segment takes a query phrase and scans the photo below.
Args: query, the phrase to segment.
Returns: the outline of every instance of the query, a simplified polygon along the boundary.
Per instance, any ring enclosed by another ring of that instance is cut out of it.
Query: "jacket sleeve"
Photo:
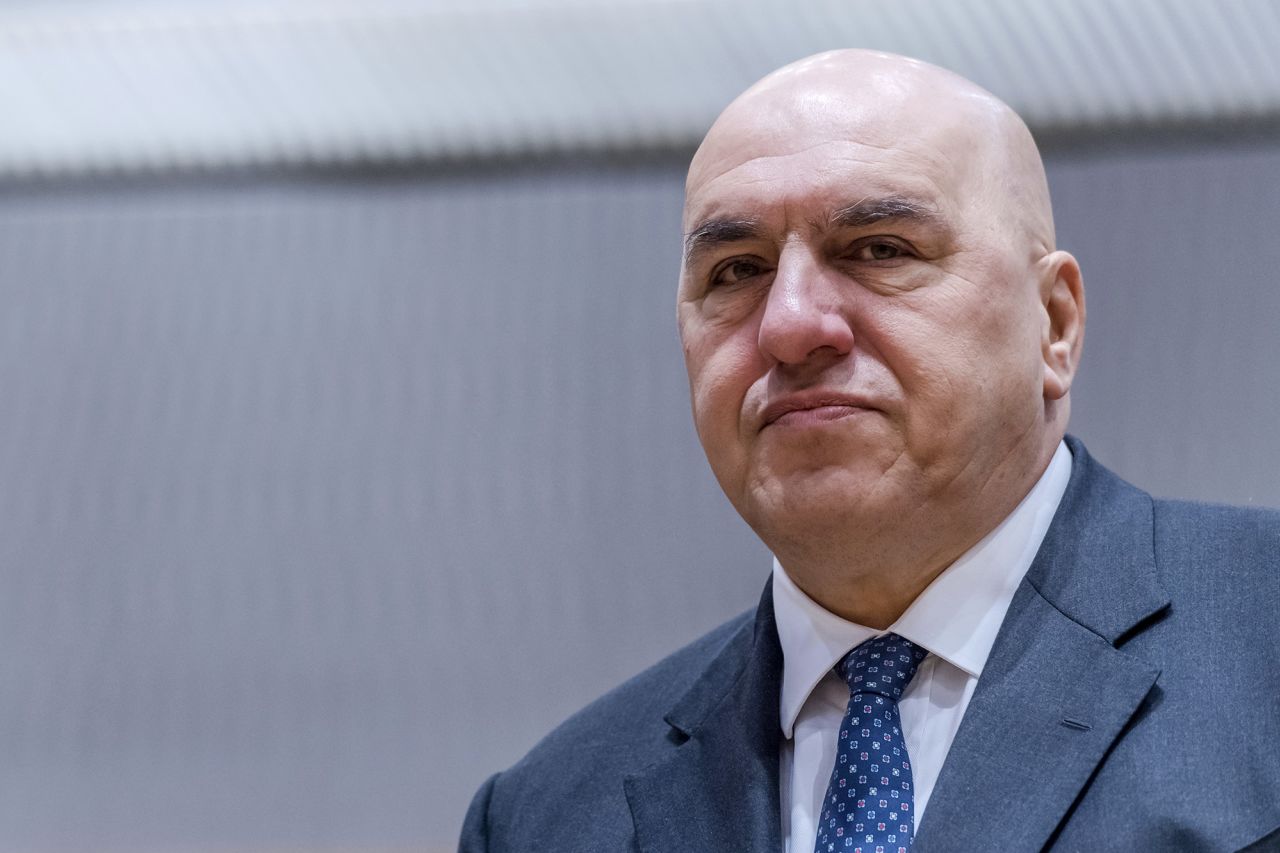
[[[464,820],[458,849],[460,853],[489,853],[489,807],[494,785],[500,774],[494,774],[482,785],[473,798]]]

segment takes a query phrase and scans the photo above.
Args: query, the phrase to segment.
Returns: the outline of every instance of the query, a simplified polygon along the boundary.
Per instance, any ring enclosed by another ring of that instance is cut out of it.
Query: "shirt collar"
[[[880,631],[845,620],[817,604],[795,585],[775,557],[772,583],[776,625],[784,658],[780,711],[783,737],[791,738],[795,720],[812,690],[847,652],[866,640],[883,633],[897,633],[976,678],[980,675],[1017,586],[1033,561],[1070,480],[1071,452],[1061,442],[1044,473],[1024,499],[996,528],[942,572],[886,631]]]

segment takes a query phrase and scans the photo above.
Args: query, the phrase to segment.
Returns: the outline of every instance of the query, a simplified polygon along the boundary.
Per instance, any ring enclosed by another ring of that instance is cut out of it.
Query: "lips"
[[[815,424],[837,420],[873,408],[865,399],[842,394],[820,393],[804,393],[784,397],[772,403],[764,409],[761,420],[762,428],[775,424],[786,425],[800,425]]]

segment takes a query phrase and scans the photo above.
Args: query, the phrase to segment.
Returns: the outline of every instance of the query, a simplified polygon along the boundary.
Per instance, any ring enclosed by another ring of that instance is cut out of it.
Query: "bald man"
[[[1022,121],[996,97],[949,72],[902,57],[858,50],[814,56],[770,74],[734,101],[717,120],[693,159],[687,182],[678,316],[699,440],[727,498],[777,558],[760,604],[585,709],[477,793],[463,830],[462,851],[773,851],[1280,850],[1280,682],[1277,678],[1280,522],[1276,514],[1157,501],[1101,468],[1065,430],[1086,321],[1083,284],[1077,260],[1056,248],[1048,190],[1036,147]]]

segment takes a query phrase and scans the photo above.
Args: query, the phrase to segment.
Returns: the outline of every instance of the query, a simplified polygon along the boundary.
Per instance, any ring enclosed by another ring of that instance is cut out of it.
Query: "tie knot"
[[[887,634],[866,641],[849,652],[836,666],[836,672],[848,683],[851,694],[868,693],[884,696],[896,702],[914,675],[919,664],[928,655],[926,650],[895,634]]]

